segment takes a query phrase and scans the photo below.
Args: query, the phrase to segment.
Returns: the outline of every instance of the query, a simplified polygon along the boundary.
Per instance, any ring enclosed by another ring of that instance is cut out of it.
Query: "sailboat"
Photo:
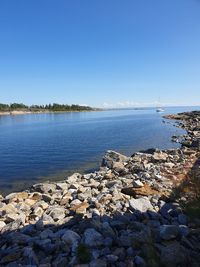
[[[164,112],[165,111],[163,107],[160,106],[156,108],[156,112]],[[160,99],[159,97],[159,102],[157,103],[160,103]]]
[[[162,108],[160,107],[156,109],[156,112],[162,112],[166,111]]]

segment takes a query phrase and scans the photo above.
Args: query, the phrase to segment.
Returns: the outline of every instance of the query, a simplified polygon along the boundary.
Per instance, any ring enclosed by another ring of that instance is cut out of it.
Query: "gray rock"
[[[160,228],[160,237],[165,240],[168,240],[173,239],[177,237],[179,233],[179,227],[175,225],[162,225]]]
[[[174,242],[161,248],[161,252],[160,259],[164,267],[178,267],[176,266],[186,267],[190,266],[189,264],[190,260],[186,251],[178,242]]]
[[[76,232],[69,230],[67,230],[62,237],[62,240],[68,245],[69,245],[73,252],[74,251],[75,251],[81,238]]]
[[[178,217],[178,222],[182,225],[187,225],[187,220],[188,222],[187,216],[184,214],[179,214]]]
[[[52,238],[54,234],[53,231],[49,230],[51,229],[47,229],[45,230],[40,233],[40,237],[41,239],[45,239]]]
[[[68,177],[66,181],[69,183],[73,183],[72,184],[78,180],[80,178],[81,178],[82,175],[79,173],[74,173],[74,174]]]
[[[151,203],[147,197],[143,197],[136,199],[132,199],[129,201],[129,205],[132,210],[137,210],[141,212],[146,212],[148,210],[153,210],[153,207]]]
[[[69,263],[65,253],[63,256],[63,254],[59,254],[56,258],[52,263],[52,267],[56,267],[69,266],[68,263]]]
[[[50,193],[55,192],[56,188],[56,185],[51,183],[42,183],[34,185],[32,187],[34,191],[47,194]]]
[[[142,257],[138,256],[135,256],[134,260],[137,267],[146,267],[147,266],[145,261]]]
[[[98,247],[103,245],[103,242],[104,240],[102,235],[94,229],[93,228],[89,228],[87,229],[86,229],[83,235],[83,239],[85,244],[90,247]]]
[[[113,164],[116,163],[120,163],[120,167],[119,165],[118,167],[123,168],[124,166],[122,164],[128,161],[129,158],[121,154],[114,151],[109,151],[111,150],[107,151],[103,159],[102,164],[103,167],[113,168]],[[116,167],[118,166],[114,166]]]
[[[23,256],[23,260],[24,264],[32,266],[35,265],[33,266],[38,266],[39,262],[37,257],[35,253],[31,247],[25,247],[24,250]]]
[[[89,267],[107,267],[107,263],[106,260],[102,259],[98,259],[91,261],[89,265]]]
[[[190,232],[189,228],[185,225],[179,225],[179,229],[181,236],[182,236],[186,237]]]
[[[0,222],[0,232],[2,229],[6,224],[5,222],[1,221]]]
[[[54,221],[56,221],[64,219],[65,215],[65,210],[63,208],[59,207],[58,208],[54,208],[50,213],[49,215],[53,218]]]
[[[118,260],[118,256],[111,254],[110,255],[106,255],[106,259],[108,263],[114,263]]]

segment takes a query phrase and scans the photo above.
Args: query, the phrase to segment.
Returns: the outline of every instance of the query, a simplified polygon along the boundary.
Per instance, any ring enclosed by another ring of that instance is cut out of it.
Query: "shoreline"
[[[0,112],[0,116],[12,116],[21,115],[38,114],[49,114],[53,113],[52,114],[62,113],[79,112],[87,112],[100,111],[102,111],[97,109],[95,110],[82,110],[78,111],[80,110],[63,111],[20,111],[4,112]]]
[[[79,266],[84,263],[86,267],[101,266],[151,266],[152,260],[155,266],[196,266],[200,265],[200,221],[192,218],[186,212],[188,208],[193,208],[193,203],[199,196],[200,185],[198,180],[200,168],[200,111],[163,116],[167,119],[177,120],[178,126],[186,130],[187,134],[182,137],[172,136],[173,140],[180,143],[183,147],[165,150],[151,149],[141,152],[137,152],[128,157],[114,151],[108,151],[103,158],[101,168],[95,172],[84,174],[75,173],[64,180],[59,182],[46,182],[33,185],[30,189],[0,197],[0,234],[3,241],[0,245],[0,249],[4,248],[0,254],[0,263],[2,267],[12,263],[26,265],[27,259],[35,266]],[[67,247],[67,253],[62,250],[63,245]],[[13,245],[17,250],[10,252]],[[151,250],[151,256],[146,252]]]

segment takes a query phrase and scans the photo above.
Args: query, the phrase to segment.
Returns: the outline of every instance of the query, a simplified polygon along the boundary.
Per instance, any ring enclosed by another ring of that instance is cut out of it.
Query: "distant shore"
[[[42,111],[16,111],[4,112],[0,112],[0,116],[4,116],[13,115],[11,116],[20,115],[37,114],[43,114],[56,113],[60,113],[77,112],[85,112],[98,111],[102,111],[99,109],[93,109],[91,110],[76,110],[60,111],[53,111],[49,110],[48,112],[48,110]]]
[[[6,104],[0,103],[0,115],[16,115],[31,114],[50,113],[72,112],[92,111],[96,111],[101,109],[99,109],[84,105],[72,104],[73,105],[64,104],[60,104],[56,103],[43,105],[33,105],[29,106],[22,103],[16,103]]]

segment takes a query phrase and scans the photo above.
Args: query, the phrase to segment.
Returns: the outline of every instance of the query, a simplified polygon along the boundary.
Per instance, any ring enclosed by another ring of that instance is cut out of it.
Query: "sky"
[[[98,107],[119,107],[169,105],[200,105],[200,0],[170,0],[164,1],[154,0],[29,0],[0,0],[0,103],[22,102],[26,104],[67,103],[83,104]]]

